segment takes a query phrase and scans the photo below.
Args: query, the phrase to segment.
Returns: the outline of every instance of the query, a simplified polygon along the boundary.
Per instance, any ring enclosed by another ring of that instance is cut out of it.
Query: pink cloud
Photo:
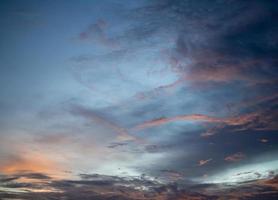
[[[191,115],[182,115],[166,118],[168,117],[163,117],[156,119],[144,122],[144,123],[138,125],[133,128],[135,130],[139,130],[153,127],[162,125],[168,123],[176,121],[198,121],[211,122],[215,122],[215,123],[219,122],[223,122],[224,121],[220,118],[212,117],[206,115],[198,114],[193,114]]]
[[[211,157],[210,159],[204,160],[200,160],[198,164],[198,166],[202,166],[207,164],[211,161],[212,161]]]
[[[230,162],[237,162],[245,158],[246,157],[243,153],[239,152],[234,154],[233,154],[226,157],[224,160]]]

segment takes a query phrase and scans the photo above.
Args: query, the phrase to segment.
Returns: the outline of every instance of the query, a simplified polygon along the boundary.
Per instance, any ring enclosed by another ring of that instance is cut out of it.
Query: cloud
[[[228,128],[234,132],[247,131],[245,130],[259,131],[263,131],[278,130],[276,121],[276,117],[277,113],[274,111],[270,111],[264,107],[265,110],[254,112],[247,113],[236,116],[226,117],[217,117],[200,114],[182,115],[171,117],[163,117],[144,122],[133,127],[129,130],[138,131],[150,128],[164,125],[172,122],[181,121],[190,121],[201,122],[204,124],[209,124],[213,125],[200,135],[203,137],[209,137],[219,133],[226,128]]]
[[[200,160],[198,164],[198,166],[202,166],[208,164],[211,160],[212,162],[212,159],[208,159],[206,160]]]
[[[100,125],[109,129],[115,134],[116,134],[117,138],[122,141],[135,140],[137,140],[137,138],[129,133],[128,130],[120,126],[108,119],[107,119],[99,114],[90,109],[80,106],[77,105],[72,107],[70,111],[73,115],[78,115],[83,117],[89,120],[91,120],[95,122]]]
[[[199,200],[212,199],[224,199],[249,200],[259,197],[266,199],[274,199],[275,195],[277,195],[276,177],[270,179],[248,182],[235,185],[205,184],[192,183],[182,184],[166,184],[146,179],[143,177],[138,178],[134,177],[124,178],[113,176],[108,176],[96,174],[81,174],[80,179],[72,180],[54,180],[47,182],[31,182],[27,184],[20,183],[20,180],[11,180],[10,184],[0,183],[0,198],[19,199],[61,199],[63,198],[75,200],[82,198],[83,199],[88,199],[105,200],[112,199],[131,200],[140,199],[145,200],[158,199],[162,200],[179,199],[195,199]],[[40,190],[41,186],[52,190],[46,191]],[[20,192],[22,188],[26,192]],[[15,189],[11,193],[11,189]]]
[[[170,180],[171,181],[176,181],[180,179],[184,179],[184,174],[174,170],[164,169],[165,170],[160,170],[160,173],[161,171],[163,175],[161,176],[165,176],[168,181]]]
[[[262,138],[260,141],[263,143],[267,143],[268,141],[268,139]]]
[[[0,178],[1,183],[5,184],[6,185],[8,183],[12,183],[18,181],[24,183],[33,182],[44,181],[48,181],[52,179],[49,175],[42,173],[38,173],[27,171],[21,171],[7,175],[1,175]],[[7,186],[10,187],[11,187],[11,185]]]
[[[255,1],[226,0],[213,2],[209,0],[197,1],[192,0],[186,1],[155,0],[144,3],[120,3],[121,11],[116,14],[102,12],[103,20],[94,20],[75,37],[79,43],[90,45],[78,45],[66,52],[66,56],[78,51],[78,55],[72,57],[75,79],[71,82],[61,78],[63,84],[59,84],[58,94],[52,91],[52,85],[45,85],[46,91],[38,85],[40,94],[46,92],[44,100],[51,94],[51,103],[69,96],[81,103],[71,104],[65,114],[54,112],[41,116],[39,122],[30,116],[39,107],[48,104],[47,100],[41,102],[32,96],[29,107],[22,112],[16,108],[18,101],[11,106],[19,118],[20,125],[2,114],[11,130],[1,130],[0,155],[0,171],[6,175],[2,179],[5,183],[1,198],[36,199],[168,199],[254,199],[276,194],[272,186],[277,182],[260,183],[256,182],[223,186],[219,184],[202,184],[192,181],[204,174],[220,173],[236,165],[241,166],[262,154],[276,151],[277,111],[277,61],[275,57],[277,53],[276,4],[271,1]],[[65,170],[83,174],[75,179],[64,177],[58,180],[49,175],[56,171]],[[29,140],[23,140],[12,133],[19,132],[29,136]],[[33,175],[15,176],[21,170],[26,170]],[[262,173],[255,171],[250,174],[257,179],[262,178]],[[60,68],[49,82],[56,84],[57,74],[61,73]],[[116,174],[120,176],[110,176],[84,173],[99,173]],[[99,15],[98,11],[89,16],[82,12],[86,19]],[[25,92],[34,94],[32,88],[20,88]],[[15,139],[11,142],[1,135],[10,135]],[[146,174],[130,178],[129,174]],[[215,136],[200,139],[200,132],[204,136]],[[93,2],[91,7],[99,8],[97,3]],[[111,7],[110,3],[105,2],[103,7]],[[5,108],[6,113],[10,113],[11,108]],[[68,12],[62,12],[65,20]],[[262,159],[274,159],[272,155]],[[55,63],[58,59],[48,57]],[[171,180],[171,184],[160,182]],[[57,41],[67,41],[60,37]],[[243,172],[239,170],[239,180]],[[16,188],[16,193],[8,191]],[[59,37],[65,33],[61,30]],[[268,144],[260,144],[266,140]]]
[[[48,157],[48,155],[44,155],[41,153],[34,153],[29,152],[28,155],[21,155],[10,157],[1,161],[0,167],[0,171],[6,173],[13,173],[15,172],[24,170],[36,172],[51,172],[58,170],[58,166],[53,160]]]
[[[277,53],[277,48],[274,44],[278,41],[276,35],[277,31],[273,25],[276,10],[272,8],[274,2],[264,3],[260,1],[249,2],[235,1],[232,3],[229,1],[224,1],[220,3],[212,3],[208,1],[198,2],[191,1],[185,2],[180,2],[176,1],[172,2],[166,0],[158,2],[154,1],[147,6],[136,10],[136,20],[141,22],[138,27],[133,28],[144,30],[140,32],[135,32],[133,39],[143,37],[150,38],[162,32],[168,33],[172,40],[175,40],[175,44],[167,50],[167,54],[162,57],[168,57],[168,61],[172,72],[178,75],[179,85],[185,85],[189,82],[196,84],[206,85],[212,83],[218,83],[213,86],[218,87],[223,84],[234,83],[240,83],[250,85],[265,83],[274,84],[276,71],[275,70],[276,62],[273,56]],[[225,10],[227,6],[231,9],[229,11]]]
[[[79,34],[78,38],[81,40],[86,41],[90,41],[90,40],[99,44],[103,45],[107,47],[115,47],[117,43],[116,42],[116,41],[112,39],[106,34],[107,22],[101,19],[96,22],[97,23],[92,24],[84,31]]]
[[[183,115],[171,117],[167,118],[168,117],[163,117],[156,119],[144,122],[144,123],[137,125],[132,129],[137,130],[139,130],[152,127],[160,126],[164,124],[176,121],[195,121],[212,122],[216,123],[218,122],[222,122],[223,120],[219,118],[207,116],[208,115],[197,114],[193,114],[191,115]]]
[[[226,159],[223,160],[230,162],[237,162],[245,158],[246,157],[243,153],[239,152],[237,153],[236,153],[232,155],[230,155],[224,158]]]
[[[157,97],[157,96],[161,96],[162,94],[167,95],[168,93],[168,95],[172,94],[175,90],[175,88],[183,81],[179,80],[177,80],[172,83],[165,85],[161,85],[149,91],[140,92],[136,94],[135,95],[136,98],[141,100],[145,100]]]
[[[111,143],[108,147],[109,148],[115,148],[127,145],[129,143],[117,142],[113,142],[115,143]]]
[[[221,123],[232,126],[237,126],[246,124],[250,122],[254,121],[254,119],[258,117],[258,113],[251,113],[249,114],[245,114],[240,116],[234,117],[229,117],[225,118],[215,117],[210,116],[201,114],[181,115],[172,117],[162,117],[158,119],[151,120],[138,125],[133,128],[134,130],[138,130],[157,126],[160,126],[167,123],[178,121],[196,121],[212,123]]]

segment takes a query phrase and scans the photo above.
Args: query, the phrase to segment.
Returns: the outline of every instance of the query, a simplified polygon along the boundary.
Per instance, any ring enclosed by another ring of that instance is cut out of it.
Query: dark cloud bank
[[[110,200],[140,200],[155,199],[168,200],[175,199],[179,200],[189,199],[204,200],[209,199],[213,200],[228,199],[249,200],[254,199],[274,199],[278,196],[277,185],[277,177],[273,177],[272,179],[241,183],[236,185],[212,184],[200,184],[188,183],[181,185],[174,182],[166,184],[164,184],[146,179],[144,176],[140,177],[127,177],[123,178],[112,176],[107,176],[95,174],[90,175],[86,174],[81,174],[79,179],[73,180],[56,180],[44,174],[34,173],[23,172],[13,175],[1,176],[0,193],[0,199],[39,199],[56,199],[75,200],[79,199]],[[25,178],[30,181],[27,183],[20,181],[20,178]],[[48,191],[37,191],[41,189],[48,189]],[[13,191],[8,191],[8,189],[13,189]]]

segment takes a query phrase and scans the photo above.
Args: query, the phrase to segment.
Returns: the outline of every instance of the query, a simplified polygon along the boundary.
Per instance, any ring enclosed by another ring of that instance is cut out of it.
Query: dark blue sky
[[[263,190],[276,196],[278,136],[277,107],[278,93],[277,82],[278,24],[277,1],[267,0],[242,1],[238,0],[227,0],[217,1],[205,0],[195,1],[161,0],[139,1],[117,0],[87,1],[27,1],[0,0],[0,122],[0,183],[0,199],[12,191],[17,194],[13,197],[28,199],[30,195],[39,195],[43,193],[64,191],[71,200],[78,191],[77,184],[85,185],[82,191],[89,187],[97,194],[105,190],[104,200],[112,190],[119,190],[118,186],[125,187],[126,193],[143,195],[142,199],[168,199],[191,198],[217,199],[229,194],[226,198],[244,199],[247,195],[263,195]],[[231,187],[238,187],[238,193],[222,188],[219,184],[227,184]],[[152,190],[154,197],[147,198],[146,190]],[[17,196],[27,188],[30,193],[25,196]],[[169,188],[163,192],[157,190],[161,187]],[[124,195],[118,199],[128,198]],[[272,199],[272,195],[264,197]],[[258,192],[258,187],[264,188]]]

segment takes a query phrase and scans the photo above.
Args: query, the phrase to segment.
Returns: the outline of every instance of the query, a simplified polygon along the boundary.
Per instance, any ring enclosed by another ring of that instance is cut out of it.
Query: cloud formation
[[[90,199],[92,198],[101,200],[116,199],[121,199],[134,200],[139,198],[143,200],[158,199],[164,200],[177,199],[219,199],[219,200],[224,198],[228,199],[245,200],[263,197],[262,196],[262,192],[264,198],[271,199],[277,195],[276,185],[277,181],[277,176],[269,180],[256,181],[242,184],[237,186],[226,185],[226,186],[214,184],[188,184],[182,187],[172,184],[162,184],[155,181],[151,181],[143,178],[124,178],[94,174],[90,175],[82,174],[78,180],[51,180],[48,176],[41,174],[32,174],[24,173],[11,177],[2,177],[0,197],[3,198],[15,199],[19,198],[26,199],[59,199],[63,198],[70,199]],[[32,180],[40,180],[25,184],[20,181],[21,177],[26,177]],[[49,191],[39,190],[43,188],[49,188]],[[26,192],[19,192],[23,189]],[[255,186],[256,190],[253,189]]]
[[[180,0],[116,1],[105,0],[83,2],[79,1],[63,2],[31,2],[25,3],[10,1],[0,2],[0,26],[6,28],[1,31],[0,62],[0,199],[150,199],[274,199],[277,195],[277,144],[278,116],[277,65],[278,45],[277,2],[273,0],[264,1],[258,0],[248,1],[232,0],[212,1]],[[42,19],[40,26],[28,26],[34,20]]]

